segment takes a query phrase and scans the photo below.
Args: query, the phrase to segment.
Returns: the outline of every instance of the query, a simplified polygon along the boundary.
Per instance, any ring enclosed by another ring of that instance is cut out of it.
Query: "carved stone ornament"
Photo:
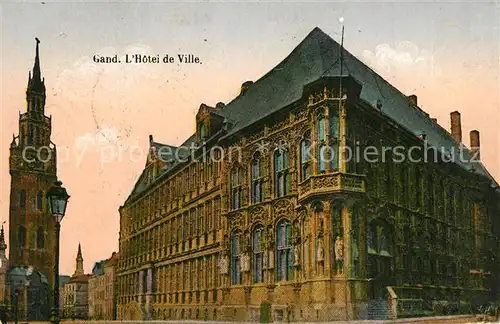
[[[221,257],[219,259],[218,265],[219,269],[219,273],[224,275],[228,274],[229,266],[228,258],[227,255],[221,255]]]
[[[317,261],[319,262],[323,262],[324,260],[324,247],[323,238],[321,237],[318,238],[317,249]]]
[[[237,214],[230,215],[229,219],[230,227],[231,229],[244,226],[243,225],[243,217],[241,213],[235,213]]]
[[[294,247],[294,266],[300,266],[301,262],[300,256],[301,254],[301,248],[300,244],[296,244]]]
[[[269,269],[273,269],[274,267],[274,251],[272,250],[268,250],[268,261],[267,268]]]
[[[241,257],[240,261],[240,265],[243,272],[249,272],[250,270],[250,258],[248,254],[249,253],[244,253]]]
[[[276,218],[285,217],[290,218],[293,214],[293,210],[292,205],[289,199],[281,199],[275,203],[273,207],[274,211],[274,214]]]
[[[251,223],[258,221],[265,222],[267,219],[267,213],[264,209],[263,207],[259,206],[250,211],[250,217]]]
[[[343,261],[344,259],[344,244],[343,239],[339,236],[337,236],[335,243],[335,259],[338,261]]]

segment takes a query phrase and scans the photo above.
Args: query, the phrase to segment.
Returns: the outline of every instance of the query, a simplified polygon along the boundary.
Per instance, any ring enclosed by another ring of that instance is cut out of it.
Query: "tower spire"
[[[5,222],[6,221],[2,222],[0,233],[0,250],[4,250],[8,247],[7,246],[5,242],[4,227],[3,225]]]
[[[39,53],[39,46],[40,40],[36,37],[35,36],[36,44],[36,49],[35,60],[33,70],[33,76],[34,80],[36,78],[39,80],[41,80],[40,64]]]
[[[76,260],[76,267],[74,275],[75,276],[84,274],[83,265],[83,260],[81,248],[81,244],[79,242],[78,249]]]
[[[45,90],[44,81],[41,76],[40,60],[39,51],[39,47],[40,41],[36,36],[35,39],[36,41],[35,60],[32,73],[30,72],[29,76],[28,87],[28,91],[32,91],[45,94]]]

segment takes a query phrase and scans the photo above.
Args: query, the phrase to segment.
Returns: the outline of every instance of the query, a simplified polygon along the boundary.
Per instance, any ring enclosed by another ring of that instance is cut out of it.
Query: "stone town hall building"
[[[459,112],[452,113],[452,129],[449,133],[417,106],[416,96],[405,96],[316,27],[278,66],[257,81],[243,83],[240,95],[226,105],[221,102],[212,108],[202,103],[196,116],[197,130],[180,148],[155,142],[150,135],[150,153],[147,163],[131,194],[120,209],[120,256],[117,287],[119,319],[184,319],[255,320],[268,318],[296,321],[375,318],[470,312],[470,306],[493,299],[498,293],[499,186],[480,162],[466,161],[479,152],[479,132],[472,131],[470,150],[462,142]],[[435,156],[436,161],[414,162],[396,160],[396,151],[387,157],[373,160],[373,152],[362,158],[363,152],[399,145],[411,150],[414,161],[425,154]],[[191,152],[187,150],[193,143],[200,148]],[[349,155],[348,147],[361,149]],[[462,159],[457,158],[459,148],[463,148]]]

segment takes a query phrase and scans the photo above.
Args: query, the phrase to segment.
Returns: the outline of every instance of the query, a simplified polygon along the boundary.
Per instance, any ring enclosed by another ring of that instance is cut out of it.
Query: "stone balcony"
[[[364,175],[354,174],[336,172],[334,173],[328,173],[311,176],[299,184],[298,191],[298,200],[300,201],[317,196],[321,196],[331,194],[358,194],[366,192],[366,183]]]

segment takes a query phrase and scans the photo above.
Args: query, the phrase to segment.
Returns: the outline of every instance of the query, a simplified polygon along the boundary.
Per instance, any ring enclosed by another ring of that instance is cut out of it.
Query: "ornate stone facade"
[[[250,118],[262,103],[280,105],[275,99],[276,91],[288,92],[295,84],[280,85],[277,75],[294,75],[290,82],[302,82],[294,67],[311,74],[314,68],[302,67],[300,57],[307,57],[309,62],[339,45],[316,28],[290,56],[265,78],[277,83],[246,84],[244,92],[227,106],[219,104],[214,108],[202,105],[197,116],[197,132],[182,145],[194,143],[201,147],[191,156],[181,156],[182,160],[165,153],[166,146],[150,140],[151,153],[146,166],[132,193],[120,210],[120,259],[118,269],[118,320],[179,319],[258,320],[265,302],[271,303],[270,316],[276,320],[304,321],[369,318],[373,301],[390,299],[388,292],[396,292],[400,298],[399,312],[406,312],[405,303],[414,302],[413,309],[434,311],[434,302],[473,304],[495,293],[498,265],[495,258],[485,258],[498,253],[498,233],[493,231],[494,215],[498,214],[498,195],[491,187],[492,179],[453,163],[385,163],[349,159],[348,147],[398,145],[408,148],[424,146],[424,141],[360,97],[363,89],[370,90],[370,83],[360,84],[355,77],[305,77],[293,105],[288,101],[255,119]],[[216,143],[225,152],[216,159],[205,159]],[[331,147],[328,163],[316,158],[324,146]],[[409,99],[404,97],[401,108],[419,112],[419,107],[409,107]],[[235,115],[245,102],[249,110],[245,118]],[[357,68],[367,68],[351,58],[349,62]],[[274,89],[264,98],[268,86]]]

